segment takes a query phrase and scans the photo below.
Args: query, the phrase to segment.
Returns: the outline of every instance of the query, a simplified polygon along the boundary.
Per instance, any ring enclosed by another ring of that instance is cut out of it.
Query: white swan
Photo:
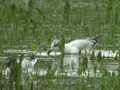
[[[98,38],[102,35],[97,35],[97,36],[89,38],[81,39],[74,40],[70,42],[65,44],[64,47],[64,53],[79,53],[80,50],[89,49],[91,49],[95,47],[97,42],[98,42]],[[60,40],[56,39],[54,39],[51,43],[51,47],[49,51],[48,50],[48,54],[53,51],[55,51],[55,52],[59,50],[60,48],[59,49],[60,45]]]

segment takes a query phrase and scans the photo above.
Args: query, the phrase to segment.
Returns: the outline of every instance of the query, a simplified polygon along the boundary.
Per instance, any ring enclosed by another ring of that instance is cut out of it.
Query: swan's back
[[[84,39],[76,39],[78,40],[74,40],[64,45],[67,47],[74,47],[79,49],[83,49],[92,48],[93,47],[95,43],[94,44],[95,41],[94,40]]]

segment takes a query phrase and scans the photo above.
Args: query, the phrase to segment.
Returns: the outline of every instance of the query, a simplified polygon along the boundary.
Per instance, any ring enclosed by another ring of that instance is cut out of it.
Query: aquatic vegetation
[[[119,90],[120,86],[120,53],[116,52],[120,47],[119,43],[120,35],[120,27],[119,23],[120,23],[119,17],[120,11],[119,13],[120,0],[18,0],[0,0],[0,89],[3,90],[63,90]],[[94,36],[97,34],[102,34],[103,36],[99,41],[96,49],[102,50],[96,56],[96,51],[93,51],[91,55],[86,54],[82,54],[81,50],[78,55],[64,55],[64,44],[74,39]],[[61,42],[60,49],[62,53],[59,57],[45,56],[40,57],[39,55],[36,55],[36,51],[39,51],[39,53],[46,51],[50,48],[51,38],[55,35],[59,37]],[[37,60],[35,64],[32,68],[33,71],[24,73],[21,65],[24,59],[29,58],[28,60],[32,65],[34,58],[30,59],[32,53]],[[109,53],[103,50],[108,50],[115,52],[116,57],[109,57],[113,55],[113,54],[108,55],[108,57],[103,56],[102,57],[102,52]],[[14,49],[18,52],[4,54],[3,50]],[[28,52],[28,50],[32,50],[32,52]],[[18,51],[15,49],[19,49]]]

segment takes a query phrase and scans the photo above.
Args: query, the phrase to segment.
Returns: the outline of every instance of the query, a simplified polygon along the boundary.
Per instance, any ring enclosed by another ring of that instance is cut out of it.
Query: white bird
[[[97,36],[89,38],[81,39],[74,40],[70,42],[65,44],[64,47],[64,53],[79,53],[80,50],[91,49],[95,47],[98,41],[98,38],[102,35],[97,35]],[[55,51],[55,52],[59,50],[60,48],[60,40],[56,39],[54,39],[51,43],[51,47],[49,51],[48,50],[48,54],[53,51]]]

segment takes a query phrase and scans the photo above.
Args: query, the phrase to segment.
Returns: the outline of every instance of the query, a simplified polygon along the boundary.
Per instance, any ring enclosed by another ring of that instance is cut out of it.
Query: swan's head
[[[48,56],[52,51],[56,51],[60,49],[60,40],[56,39],[54,39],[51,43],[51,47],[48,51]]]

